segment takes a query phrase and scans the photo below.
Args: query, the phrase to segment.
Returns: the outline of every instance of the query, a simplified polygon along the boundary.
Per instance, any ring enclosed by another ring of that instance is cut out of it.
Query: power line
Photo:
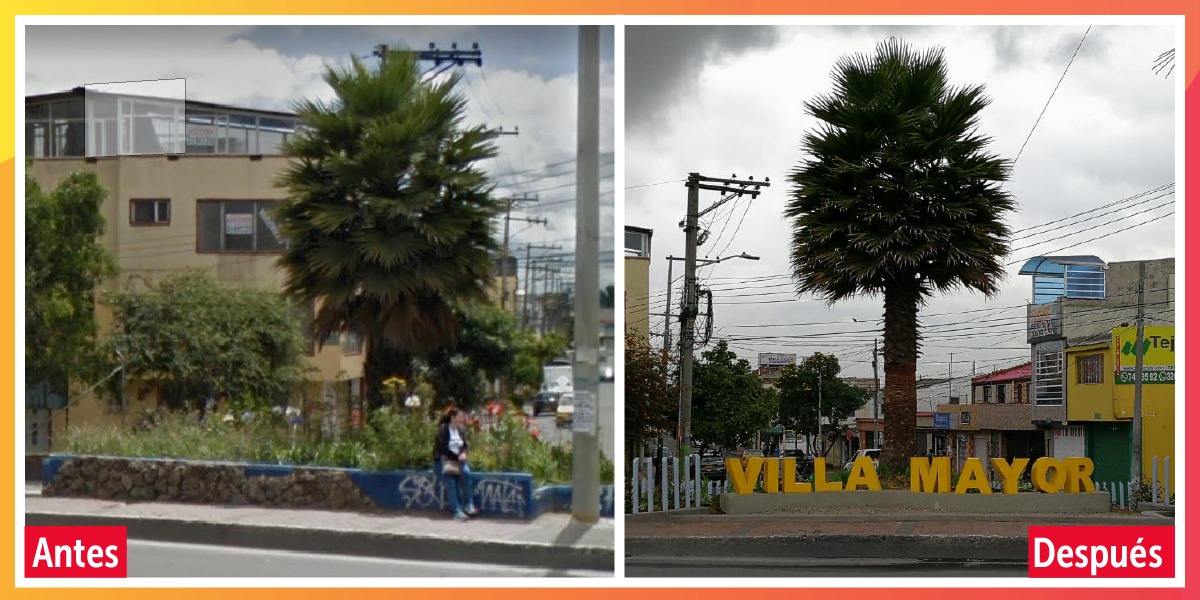
[[[1080,40],[1072,56],[1046,102],[1042,110],[1013,161],[1010,170],[1015,169],[1016,164],[1045,113],[1048,107],[1072,65],[1092,26],[1088,26]]]
[[[626,190],[657,186],[675,183],[683,183],[687,180],[669,180],[671,181],[666,181],[654,183],[643,184],[631,186],[624,188]]]

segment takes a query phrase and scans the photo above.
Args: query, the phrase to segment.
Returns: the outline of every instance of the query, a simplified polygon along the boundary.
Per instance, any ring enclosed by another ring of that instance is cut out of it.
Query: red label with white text
[[[24,530],[25,536],[25,578],[127,578],[127,527],[26,526]]]
[[[1173,578],[1175,574],[1175,528],[1171,526],[1037,526],[1028,528],[1028,573],[1030,578]]]

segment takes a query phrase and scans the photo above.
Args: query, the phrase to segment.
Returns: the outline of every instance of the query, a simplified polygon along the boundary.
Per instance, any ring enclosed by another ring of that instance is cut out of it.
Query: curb
[[[836,523],[857,522],[869,523],[874,522],[977,522],[984,518],[991,522],[1012,522],[1027,523],[1031,525],[1048,524],[1132,525],[1159,525],[1164,517],[1158,513],[1143,512],[1139,515],[1112,515],[1098,514],[1076,515],[1046,514],[1019,514],[1005,513],[984,515],[967,513],[916,512],[912,513],[866,513],[859,515],[844,513],[793,513],[783,512],[742,515],[712,514],[690,510],[673,511],[633,515],[626,514],[626,523],[632,518],[644,522],[661,522],[696,523],[729,521],[753,523],[788,522]]]
[[[178,519],[114,517],[79,514],[25,512],[25,526],[125,526],[129,539],[275,550],[391,559],[479,563],[569,570],[614,571],[614,551],[609,548],[435,538],[403,534],[389,534],[291,527],[203,522]]]
[[[946,560],[1028,561],[1027,537],[971,535],[951,536],[919,535],[873,535],[815,534],[790,536],[731,536],[625,537],[626,558],[638,559],[655,558],[711,557],[772,558],[783,556],[822,558],[895,559]]]

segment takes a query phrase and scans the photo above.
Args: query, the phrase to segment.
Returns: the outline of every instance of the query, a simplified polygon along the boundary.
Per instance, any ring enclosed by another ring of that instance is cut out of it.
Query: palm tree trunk
[[[886,416],[885,442],[880,462],[901,473],[916,450],[916,363],[918,355],[918,324],[917,315],[920,302],[920,291],[915,281],[911,284],[907,282],[889,287],[884,294],[884,365],[885,369],[884,412]]]
[[[368,410],[376,409],[384,405],[388,400],[383,394],[384,388],[383,382],[390,377],[397,376],[405,380],[410,390],[414,385],[412,378],[412,357],[411,353],[386,342],[380,335],[368,335],[366,341],[365,380],[366,386],[365,397]]]

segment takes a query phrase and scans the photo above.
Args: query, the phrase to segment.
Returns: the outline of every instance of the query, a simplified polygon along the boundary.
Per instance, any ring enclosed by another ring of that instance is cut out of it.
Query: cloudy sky
[[[1175,169],[1177,68],[1169,79],[1153,71],[1154,59],[1173,46],[1173,27],[1055,26],[809,27],[626,27],[625,222],[654,230],[650,312],[661,313],[666,307],[667,255],[683,256],[686,191],[681,182],[690,171],[716,177],[770,177],[772,184],[756,201],[730,202],[702,221],[710,240],[699,249],[701,259],[747,253],[762,257],[760,261],[732,260],[699,271],[714,295],[714,338],[728,339],[740,355],[756,363],[757,352],[836,353],[846,375],[871,376],[871,347],[882,312],[882,298],[860,298],[829,307],[821,299],[795,296],[788,274],[789,224],[782,215],[790,188],[786,178],[802,158],[800,139],[816,125],[801,103],[831,89],[830,70],[841,55],[872,51],[883,38],[893,34],[919,47],[944,46],[953,84],[984,84],[993,101],[980,117],[982,132],[993,138],[992,151],[1009,160],[1020,155],[1007,187],[1020,204],[1008,221],[1014,232],[1007,278],[995,299],[965,292],[933,299],[921,312],[925,339],[917,373],[923,376],[965,375],[1028,361],[1022,324],[1032,282],[1016,273],[1025,259],[1044,254],[1092,254],[1110,262],[1175,256],[1174,193]],[[721,199],[717,192],[701,192],[701,209]],[[661,334],[664,318],[652,316],[652,330]],[[683,263],[675,263],[674,278],[680,277]],[[678,299],[680,280],[671,289]],[[1063,79],[1047,108],[1047,100]]]
[[[524,244],[558,245],[562,250],[541,250],[542,254],[563,252],[568,263],[574,248],[578,30],[569,26],[360,26],[31,26],[26,29],[25,94],[58,92],[87,84],[136,80],[186,78],[186,98],[263,109],[287,110],[299,98],[332,98],[332,91],[322,80],[325,64],[348,62],[351,55],[368,57],[377,43],[425,50],[431,42],[446,50],[455,42],[464,49],[477,42],[483,54],[483,67],[463,66],[461,92],[469,97],[469,122],[520,130],[519,136],[502,136],[497,143],[501,155],[487,164],[502,196],[537,196],[537,203],[523,203],[513,216],[548,219],[548,226],[513,221],[509,247],[524,261]],[[601,180],[602,226],[602,286],[613,282],[613,27],[601,28]]]

